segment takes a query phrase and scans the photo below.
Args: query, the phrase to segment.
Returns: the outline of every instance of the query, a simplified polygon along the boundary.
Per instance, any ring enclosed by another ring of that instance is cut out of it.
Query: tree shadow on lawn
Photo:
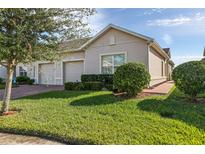
[[[39,94],[37,94],[21,97],[22,98],[18,98],[15,100],[24,99],[47,99],[52,98],[50,99],[55,98],[53,99],[57,98],[55,99],[62,98],[60,99],[69,98],[78,97],[78,96],[90,94],[93,91],[69,91],[63,90],[61,91],[57,91],[43,92]]]
[[[182,96],[178,89],[175,89],[167,98],[163,99],[157,99],[159,98],[153,99],[145,99],[140,102],[137,104],[138,108],[145,111],[154,112],[159,114],[163,117],[166,118],[170,118],[180,120],[185,122],[196,127],[204,130],[205,128],[205,104],[196,104],[192,103],[184,98]]]
[[[56,134],[44,131],[31,130],[25,129],[8,128],[0,128],[0,132],[3,133],[13,134],[18,135],[23,135],[27,136],[38,137],[42,139],[44,139],[61,143],[69,145],[94,145],[95,143],[91,140],[87,140],[78,138],[70,137],[66,137]]]
[[[70,103],[70,105],[75,106],[88,106],[103,105],[113,104],[118,102],[122,100],[122,98],[120,98],[116,97],[111,94],[98,94],[100,95],[90,96],[86,97],[75,100]]]

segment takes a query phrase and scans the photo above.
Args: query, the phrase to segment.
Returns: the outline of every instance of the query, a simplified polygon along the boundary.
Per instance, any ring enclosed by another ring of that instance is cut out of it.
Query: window
[[[21,65],[19,68],[19,75],[22,76],[27,76],[27,72]]]
[[[106,55],[101,57],[101,73],[104,74],[113,74],[119,66],[124,64],[125,62],[125,54],[117,54],[113,55]]]
[[[165,75],[164,74],[164,64],[162,60],[161,65],[161,76]]]

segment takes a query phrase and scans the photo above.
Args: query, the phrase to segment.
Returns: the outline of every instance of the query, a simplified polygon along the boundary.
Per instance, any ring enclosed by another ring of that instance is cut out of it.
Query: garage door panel
[[[84,66],[83,65],[83,61],[79,61],[75,62],[68,62],[64,63],[64,82],[72,82],[81,81],[81,75],[83,74],[83,70]]]
[[[54,79],[54,64],[40,64],[40,73],[39,71],[40,75],[39,77],[40,81],[40,84],[51,84],[49,85],[55,84]]]

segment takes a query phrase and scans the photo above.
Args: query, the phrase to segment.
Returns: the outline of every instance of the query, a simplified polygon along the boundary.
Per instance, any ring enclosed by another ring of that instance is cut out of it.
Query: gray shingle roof
[[[89,37],[87,38],[83,38],[71,40],[65,41],[60,44],[59,51],[63,51],[61,52],[66,51],[72,51],[77,50],[84,44],[92,38],[93,37]]]
[[[163,48],[163,49],[168,56],[171,57],[170,48]]]

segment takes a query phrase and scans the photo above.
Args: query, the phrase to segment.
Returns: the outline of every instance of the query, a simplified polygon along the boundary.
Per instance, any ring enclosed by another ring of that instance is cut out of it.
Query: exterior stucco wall
[[[84,51],[80,51],[78,52],[62,53],[60,56],[60,58],[58,60],[53,62],[54,66],[54,73],[53,71],[54,79],[54,84],[59,85],[63,85],[63,63],[65,62],[72,61],[76,61],[83,60],[83,62],[85,57],[85,53]],[[39,69],[39,65],[42,64],[51,63],[47,61],[39,61],[26,66],[29,68],[28,69],[28,75],[30,78],[35,79],[35,80],[38,85],[39,81],[39,74],[40,70]]]
[[[167,80],[166,71],[166,65],[165,58],[158,53],[154,48],[150,47],[149,50],[149,72],[151,76],[151,79],[150,86],[152,86],[156,84],[158,84]],[[163,63],[163,69],[162,66],[162,61]],[[162,76],[162,72],[163,70],[163,74]]]
[[[85,74],[97,74],[101,73],[100,70],[101,64],[100,59],[101,55],[112,54],[121,53],[125,53],[126,55],[127,62],[139,62],[144,63],[147,67],[148,65],[148,58],[147,45],[146,41],[143,40],[119,31],[112,29],[99,38],[94,42],[86,49],[85,56]],[[110,38],[111,38],[114,37],[115,39],[115,44],[110,45]]]
[[[167,80],[170,69],[171,69],[167,63],[165,58],[157,52],[157,48],[149,47],[148,48],[147,41],[140,38],[138,38],[126,33],[112,28],[101,36],[96,40],[89,45],[84,51],[64,53],[61,53],[60,58],[53,62],[54,67],[53,68],[54,84],[59,85],[63,85],[64,72],[64,65],[66,62],[79,61],[83,62],[83,74],[101,74],[101,55],[109,55],[121,53],[125,53],[126,62],[137,62],[145,64],[147,67],[151,76],[150,86],[163,82]],[[27,65],[27,73],[30,78],[35,79],[35,83],[39,84],[39,65],[49,63],[51,62],[42,61],[41,62],[37,62]],[[163,77],[162,74],[162,61],[163,63]],[[17,69],[17,77],[19,73]]]

